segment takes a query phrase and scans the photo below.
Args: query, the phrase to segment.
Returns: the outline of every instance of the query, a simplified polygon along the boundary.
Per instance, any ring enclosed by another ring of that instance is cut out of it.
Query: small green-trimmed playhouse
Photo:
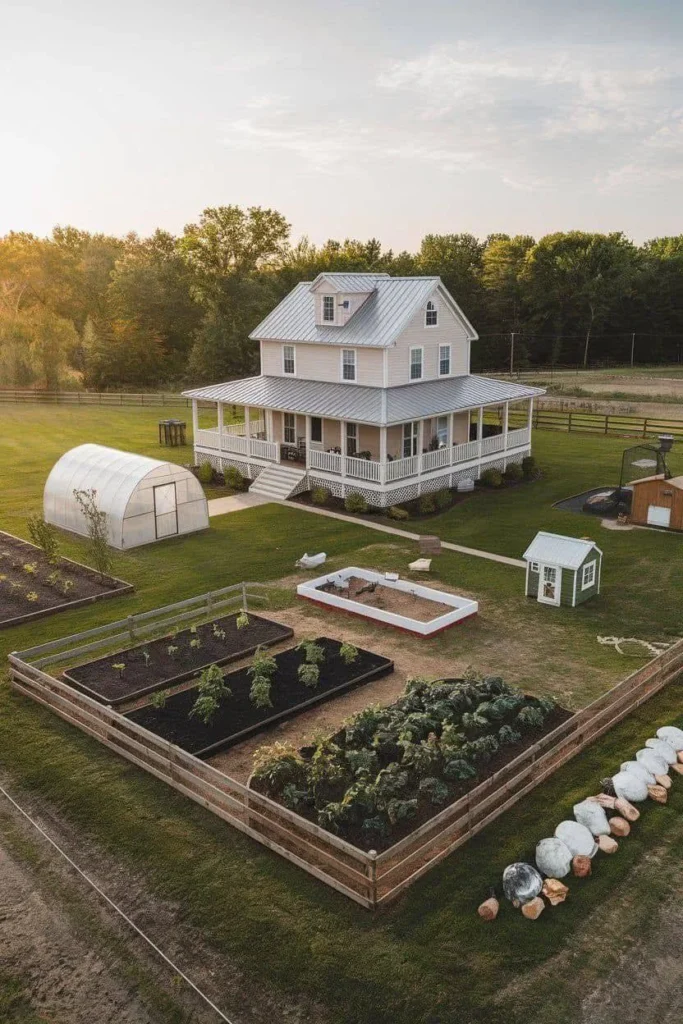
[[[541,603],[558,606],[562,605],[574,607],[599,594],[600,589],[603,552],[592,540],[568,537],[540,531],[525,552],[523,556],[526,562],[526,596],[535,598]]]

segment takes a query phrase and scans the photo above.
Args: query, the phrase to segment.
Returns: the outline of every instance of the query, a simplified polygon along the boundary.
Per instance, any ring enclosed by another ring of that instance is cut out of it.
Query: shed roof
[[[389,347],[393,345],[414,314],[427,300],[436,288],[461,322],[468,338],[475,341],[478,335],[458,305],[442,284],[439,277],[393,277],[378,275],[338,275],[351,285],[351,279],[358,279],[355,289],[365,292],[371,279],[372,287],[369,297],[343,326],[323,326],[316,324],[315,297],[310,291],[319,280],[299,283],[255,329],[249,336],[252,340],[268,340],[364,347]],[[334,275],[325,274],[325,278],[333,279]]]
[[[404,385],[386,389],[358,385],[262,375],[182,392],[187,397],[271,409],[379,425],[389,425],[505,401],[516,401],[543,394],[543,390],[514,383],[470,375]]]
[[[595,549],[602,556],[602,550],[591,540],[569,537],[543,531],[539,531],[530,545],[524,553],[524,559],[528,561],[536,561],[572,570],[578,569],[589,554]]]
[[[671,486],[677,489],[683,489],[683,476],[672,477],[667,480],[663,473],[634,480],[630,482],[629,487],[633,487],[650,482],[657,481],[665,482],[667,486]]]

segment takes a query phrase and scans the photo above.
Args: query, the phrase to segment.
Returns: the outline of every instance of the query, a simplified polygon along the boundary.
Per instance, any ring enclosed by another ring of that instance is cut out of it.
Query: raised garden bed
[[[13,626],[102,599],[133,591],[133,585],[111,576],[102,577],[94,569],[60,556],[55,564],[50,564],[38,546],[0,530],[0,629]]]
[[[174,685],[194,676],[209,664],[224,664],[252,654],[260,646],[271,646],[294,635],[291,628],[263,617],[248,612],[248,624],[238,629],[236,613],[193,628],[188,628],[163,638],[135,645],[117,653],[64,671],[64,678],[83,692],[103,703],[114,705],[133,700],[163,688]],[[112,667],[116,664],[125,664],[123,671]],[[177,649],[169,654],[170,646]]]
[[[550,700],[532,698],[508,686],[499,678],[490,677],[477,681],[450,679],[427,682],[423,680],[408,681],[404,696],[387,708],[369,707],[354,716],[339,731],[299,750],[276,747],[257,755],[250,786],[364,850],[384,851],[496,773],[573,715]]]
[[[198,695],[197,686],[170,695],[161,709],[148,705],[127,713],[125,717],[198,757],[204,757],[230,746],[249,735],[315,704],[322,702],[342,692],[393,672],[393,661],[369,651],[358,648],[358,657],[350,664],[346,664],[339,655],[341,642],[322,636],[314,642],[323,648],[325,657],[320,666],[320,680],[314,689],[303,684],[298,677],[298,668],[305,660],[305,653],[293,648],[275,655],[276,671],[272,678],[271,693],[272,707],[257,708],[250,698],[251,678],[246,668],[225,674],[225,681],[232,694],[223,699],[214,718],[207,724],[189,715]]]
[[[477,613],[478,603],[470,599],[417,584],[410,580],[390,580],[380,573],[354,567],[349,567],[334,573],[327,574],[298,585],[296,594],[316,603],[388,624],[421,636],[431,636]]]

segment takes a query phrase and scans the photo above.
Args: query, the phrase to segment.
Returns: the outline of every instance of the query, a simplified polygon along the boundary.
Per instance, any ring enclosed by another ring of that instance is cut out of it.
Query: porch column
[[[424,419],[420,419],[418,422],[418,455],[417,472],[418,480],[417,484],[418,492],[418,496],[421,492],[422,461],[423,459],[424,435]]]
[[[505,470],[507,467],[507,454],[508,444],[509,422],[509,403],[507,400],[504,404],[503,417],[503,448],[504,458],[503,462]]]
[[[312,434],[311,427],[311,415],[305,415],[305,433],[306,455],[306,466],[307,472],[310,467],[311,435]]]
[[[534,399],[530,397],[528,408],[528,419],[527,426],[529,438],[529,444],[531,439],[531,433],[533,425],[533,407]]]
[[[250,444],[250,421],[251,407],[246,405],[243,407],[244,411],[245,429],[246,451],[246,455],[248,472],[250,477],[252,476],[252,470],[250,462],[251,451]]]
[[[197,399],[192,398],[192,415],[193,435],[193,439],[195,446],[197,442],[197,433],[199,428],[198,415],[198,406]]]
[[[484,407],[480,405],[478,412],[477,432],[478,452],[478,469],[480,475],[481,473],[482,447],[484,418]]]
[[[346,493],[346,466],[347,450],[346,427],[346,422],[340,419],[340,438],[341,460],[342,493],[342,497],[344,497]]]
[[[379,431],[379,450],[380,472],[380,481],[383,485],[386,481],[387,446],[387,426],[380,426]]]
[[[217,420],[219,439],[219,451],[222,455],[224,440],[224,408],[222,402],[218,401],[217,404]]]
[[[453,450],[454,424],[454,413],[449,413],[447,417],[447,446],[449,450],[449,464],[452,465],[454,461]]]

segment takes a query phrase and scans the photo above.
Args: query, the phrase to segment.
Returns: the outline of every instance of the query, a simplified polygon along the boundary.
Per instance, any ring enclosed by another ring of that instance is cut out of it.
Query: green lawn
[[[500,993],[563,949],[590,913],[621,890],[630,870],[656,843],[669,843],[669,856],[680,850],[683,788],[678,782],[666,808],[649,806],[616,857],[600,859],[592,879],[572,882],[570,899],[532,925],[506,905],[495,925],[482,925],[474,911],[509,861],[530,856],[536,841],[549,833],[576,801],[637,748],[659,723],[683,722],[682,684],[673,684],[414,886],[398,903],[373,917],[32,703],[17,697],[0,684],[0,769],[20,787],[45,799],[85,834],[147,876],[150,885],[202,930],[214,947],[244,968],[258,984],[308,996],[327,1008],[330,1019],[345,1024],[463,1024],[473,1021],[512,1024],[527,1019],[553,995],[558,1005],[555,1022],[576,1020],[567,978],[553,979],[552,992],[541,981],[522,999]],[[595,523],[548,508],[557,498],[616,479],[619,451],[629,442],[538,433],[534,445],[546,477],[536,485],[473,497],[448,513],[412,527],[463,543],[519,557],[538,527],[598,537],[605,552],[605,591],[600,601],[573,611],[544,608],[522,598],[522,571],[449,553],[439,560],[439,575],[499,609],[502,657],[506,642],[529,643],[529,675],[553,683],[557,659],[577,664],[576,694],[590,696],[594,674],[623,675],[635,665],[596,645],[595,632],[658,636],[681,635],[681,538],[642,531],[609,534]],[[116,556],[115,573],[137,584],[136,594],[0,634],[3,652],[244,579],[274,580],[289,573],[300,551],[326,549],[335,561],[405,559],[415,546],[401,543],[391,552],[366,547],[384,539],[363,528],[276,506],[262,506],[215,520],[207,533]],[[24,408],[0,408],[0,526],[25,536],[25,516],[38,507],[48,467],[68,446],[90,439],[155,455],[158,411]],[[661,893],[644,887],[626,930],[642,929]],[[67,552],[83,557],[83,543],[75,539],[65,544]],[[467,633],[445,634],[455,654]],[[468,641],[476,655],[477,626]]]

